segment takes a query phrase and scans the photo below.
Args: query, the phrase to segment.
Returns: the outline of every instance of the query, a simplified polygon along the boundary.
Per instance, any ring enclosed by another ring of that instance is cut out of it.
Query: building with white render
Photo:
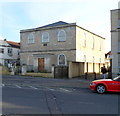
[[[18,62],[19,58],[20,48],[20,44],[19,43],[5,40],[3,40],[1,38],[0,43],[0,64],[2,65],[4,65],[8,66],[8,64],[13,64]]]

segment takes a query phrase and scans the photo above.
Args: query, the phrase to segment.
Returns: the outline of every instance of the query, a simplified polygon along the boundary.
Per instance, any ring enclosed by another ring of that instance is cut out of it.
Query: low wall
[[[27,76],[40,77],[48,77],[53,78],[54,77],[52,73],[29,73],[31,72],[24,74]]]
[[[86,71],[88,74],[96,72],[94,73],[100,73],[101,72],[101,68],[103,65],[104,64],[94,63],[90,63],[76,62],[69,62],[69,73],[68,71],[69,75],[69,78],[78,77],[84,75],[85,75]]]
[[[4,66],[0,66],[0,75],[9,75],[10,73],[8,69],[9,68],[7,68]]]

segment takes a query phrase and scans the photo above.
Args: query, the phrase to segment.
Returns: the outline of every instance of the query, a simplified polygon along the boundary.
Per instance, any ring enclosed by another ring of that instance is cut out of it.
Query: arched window
[[[58,57],[58,65],[66,65],[66,56],[64,54],[60,54]]]
[[[58,41],[63,42],[61,41],[66,41],[66,32],[64,30],[60,30],[58,33]]]
[[[34,37],[33,33],[30,33],[28,36],[28,43],[30,44],[34,43]]]
[[[48,32],[44,32],[42,35],[42,42],[45,43],[49,42],[49,33]]]

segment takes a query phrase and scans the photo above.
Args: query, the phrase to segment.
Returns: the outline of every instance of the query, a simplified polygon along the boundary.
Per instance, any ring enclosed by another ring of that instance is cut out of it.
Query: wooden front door
[[[44,58],[38,58],[38,71],[40,72],[44,72]]]

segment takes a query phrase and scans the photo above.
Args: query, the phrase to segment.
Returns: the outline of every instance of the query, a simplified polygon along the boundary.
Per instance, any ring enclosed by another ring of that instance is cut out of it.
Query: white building
[[[20,46],[20,44],[15,42],[3,40],[0,40],[0,64],[8,66],[8,64],[18,63],[17,62],[19,58]]]

